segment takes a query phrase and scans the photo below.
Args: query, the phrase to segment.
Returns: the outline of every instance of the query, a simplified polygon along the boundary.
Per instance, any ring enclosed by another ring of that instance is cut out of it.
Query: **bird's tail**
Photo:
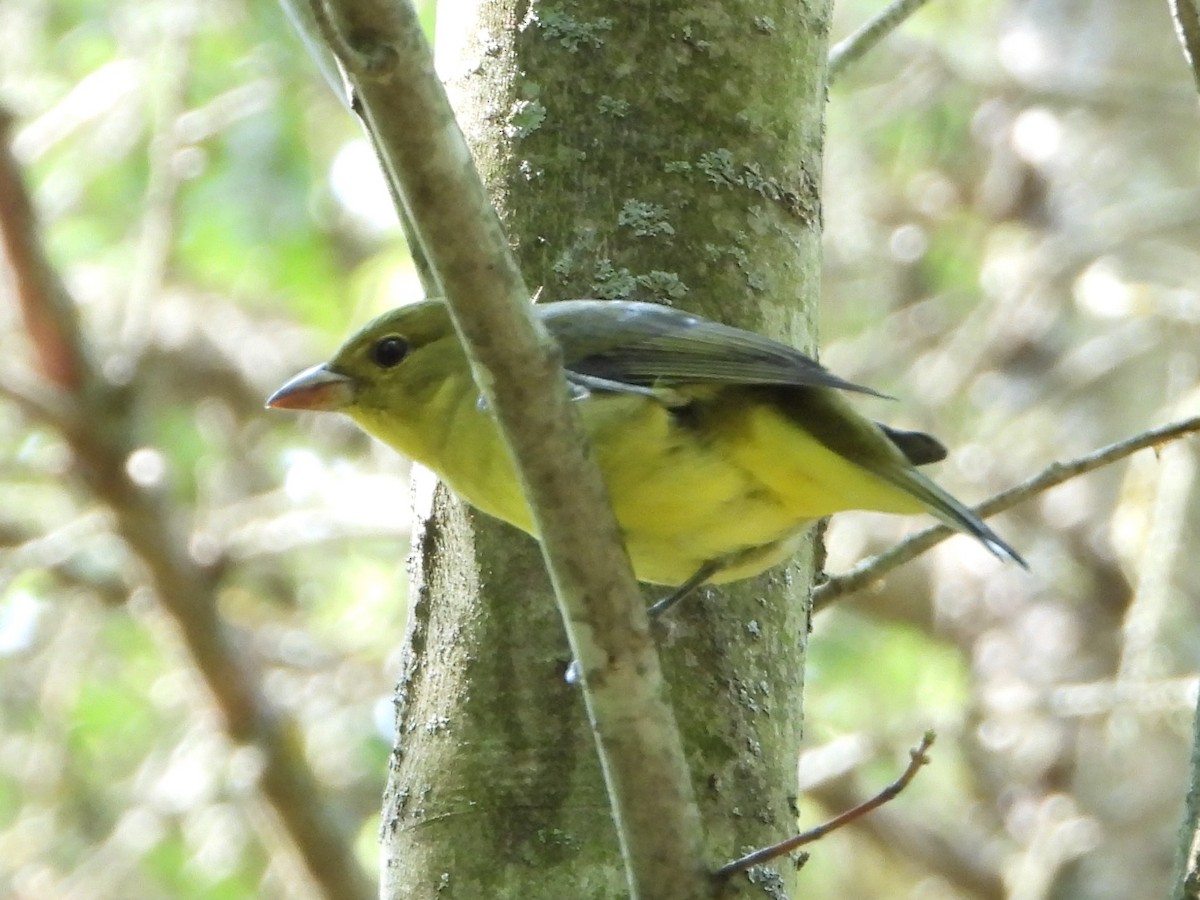
[[[932,515],[951,528],[974,537],[986,546],[989,551],[1002,560],[1010,560],[1027,569],[1028,565],[1018,552],[995,532],[969,508],[915,469],[897,467],[889,471],[877,471],[876,474],[917,499]]]

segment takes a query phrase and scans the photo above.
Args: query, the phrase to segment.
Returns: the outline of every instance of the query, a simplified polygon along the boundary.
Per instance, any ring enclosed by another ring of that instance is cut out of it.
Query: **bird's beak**
[[[295,409],[313,411],[336,411],[352,403],[355,397],[354,379],[331,370],[322,363],[298,374],[273,393],[266,401],[266,407],[276,409]]]

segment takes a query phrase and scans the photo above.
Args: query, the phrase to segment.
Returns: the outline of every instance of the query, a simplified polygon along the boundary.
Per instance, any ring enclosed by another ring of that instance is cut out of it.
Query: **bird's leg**
[[[652,619],[664,614],[689,595],[725,566],[725,561],[718,559],[706,562],[689,578],[670,593],[656,602],[648,608],[647,613]]]

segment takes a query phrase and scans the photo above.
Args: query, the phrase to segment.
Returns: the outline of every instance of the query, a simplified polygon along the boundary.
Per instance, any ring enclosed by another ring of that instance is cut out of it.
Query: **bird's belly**
[[[705,563],[762,547],[764,553],[752,554],[713,580],[722,581],[751,576],[788,556],[794,550],[792,538],[810,521],[785,503],[754,472],[736,463],[719,443],[676,421],[666,408],[639,398],[620,397],[590,402],[585,417],[599,464],[638,579],[672,586],[683,582]]]
[[[789,557],[811,517],[729,450],[719,435],[710,435],[678,422],[669,409],[656,402],[632,395],[601,395],[586,400],[580,409],[638,580],[675,586],[689,579],[704,563],[725,558],[738,558],[711,580],[721,582],[750,577]],[[455,464],[440,470],[454,491],[480,509],[536,536],[536,529],[497,430],[472,427],[458,432],[472,435],[472,442],[449,441]],[[483,415],[474,409],[467,416]]]

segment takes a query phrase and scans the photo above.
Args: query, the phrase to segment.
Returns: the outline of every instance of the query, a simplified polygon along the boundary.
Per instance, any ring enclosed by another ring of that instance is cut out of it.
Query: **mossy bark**
[[[439,11],[439,60],[458,114],[530,284],[542,287],[542,302],[573,297],[638,298],[668,303],[810,347],[819,281],[820,174],[829,3],[592,3],[445,3]],[[562,679],[569,655],[535,543],[439,492],[424,492],[408,640],[399,695],[399,733],[384,819],[384,897],[624,898],[628,890],[582,700]],[[792,832],[810,569],[806,559],[721,592],[709,588],[672,614],[662,650],[715,865]],[[729,895],[784,897],[790,885],[786,865],[734,881]]]

